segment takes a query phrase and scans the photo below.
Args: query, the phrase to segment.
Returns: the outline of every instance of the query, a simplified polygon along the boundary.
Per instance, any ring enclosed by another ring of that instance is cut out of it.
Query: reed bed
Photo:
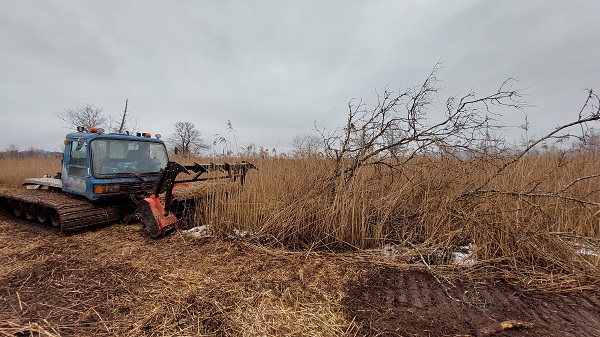
[[[26,178],[38,177],[42,177],[45,175],[55,176],[57,172],[61,172],[61,158],[54,156],[16,156],[12,157],[8,156],[0,158],[0,181],[0,186],[13,187],[17,187],[21,185]]]
[[[245,187],[236,184],[205,186],[184,228],[206,225],[212,236],[227,238],[236,235],[250,238],[260,244],[293,250],[355,251],[380,248],[390,245],[410,256],[406,260],[438,266],[445,265],[455,269],[452,253],[459,247],[470,244],[475,247],[476,265],[469,270],[482,270],[482,275],[514,275],[516,280],[541,287],[575,287],[594,283],[600,273],[600,200],[598,192],[599,158],[592,153],[582,151],[574,155],[552,153],[528,155],[498,174],[498,168],[510,160],[510,156],[490,156],[486,158],[459,159],[451,156],[424,156],[411,161],[396,171],[373,166],[364,168],[348,183],[331,176],[335,162],[321,157],[304,158],[268,157],[246,158],[258,167],[260,171],[250,171]],[[0,185],[17,187],[25,177],[40,176],[57,171],[60,166],[60,159],[34,158],[0,159]],[[236,162],[240,158],[176,158],[182,162]]]
[[[598,160],[584,153],[573,156],[547,153],[527,156],[498,174],[498,167],[511,160],[510,156],[461,160],[453,157],[421,157],[395,171],[373,167],[365,168],[347,184],[331,177],[333,162],[323,158],[298,159],[270,158],[256,158],[251,160],[261,171],[250,173],[247,185],[235,193],[215,195],[198,204],[199,216],[192,225],[208,225],[214,235],[227,236],[234,231],[250,233],[261,242],[294,250],[323,250],[342,251],[371,249],[393,244],[400,250],[426,254],[417,260],[434,265],[453,265],[452,252],[461,246],[472,244],[478,264],[492,263],[495,268],[480,268],[488,274],[493,269],[500,275],[512,274],[518,280],[543,287],[571,287],[594,283],[600,273],[600,199],[598,193]]]
[[[0,336],[290,336],[362,336],[390,312],[368,305],[355,311],[349,304],[353,290],[361,294],[377,284],[364,283],[388,268],[385,277],[414,272],[429,272],[428,288],[439,284],[440,294],[462,308],[438,313],[440,317],[454,319],[456,310],[472,310],[468,316],[483,314],[490,304],[477,297],[477,286],[494,293],[515,292],[504,281],[518,285],[519,289],[553,291],[582,290],[581,294],[596,294],[600,272],[600,249],[598,183],[598,163],[594,157],[584,153],[574,156],[551,154],[527,156],[498,175],[498,170],[510,157],[475,159],[423,156],[394,171],[368,166],[347,183],[330,175],[335,163],[325,158],[246,158],[260,169],[250,172],[245,185],[226,183],[191,186],[176,192],[199,196],[185,227],[206,226],[210,237],[195,238],[178,231],[159,241],[141,236],[137,226],[119,225],[64,237],[43,226],[14,226],[8,216],[0,219],[0,241],[7,243],[0,251],[6,260],[0,271],[5,296],[0,299]],[[5,186],[18,186],[21,179],[54,171],[60,161],[40,161],[35,158],[0,159]],[[457,265],[452,256],[458,247],[473,245],[473,262]],[[190,159],[181,162],[236,162],[241,158]],[[358,318],[365,309],[375,312],[373,321],[363,321]],[[396,324],[416,324],[394,317]]]

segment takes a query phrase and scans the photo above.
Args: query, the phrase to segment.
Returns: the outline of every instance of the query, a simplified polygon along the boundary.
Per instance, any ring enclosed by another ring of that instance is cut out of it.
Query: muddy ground
[[[343,254],[287,251],[261,246],[249,240],[188,237],[179,233],[157,240],[141,236],[138,225],[119,224],[73,235],[65,236],[48,227],[12,218],[5,210],[0,213],[0,336],[421,336],[475,336],[487,329],[489,336],[600,336],[600,295],[592,290],[562,293],[521,290],[501,280],[478,282],[455,278],[447,282],[433,275],[422,265],[395,264],[372,254]],[[490,329],[493,324],[514,319],[527,326],[501,331]]]

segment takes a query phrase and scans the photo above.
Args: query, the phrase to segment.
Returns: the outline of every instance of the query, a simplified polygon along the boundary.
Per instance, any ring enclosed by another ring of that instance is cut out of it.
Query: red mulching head
[[[155,195],[151,195],[151,196],[140,201],[137,205],[137,210],[141,217],[141,220],[147,233],[152,237],[160,237],[173,228],[178,228],[178,221],[173,213],[164,216],[164,208],[163,206]]]

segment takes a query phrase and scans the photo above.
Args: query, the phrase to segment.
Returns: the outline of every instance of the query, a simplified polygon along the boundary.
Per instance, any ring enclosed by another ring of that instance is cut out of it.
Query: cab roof
[[[75,140],[83,139],[87,140],[98,139],[113,139],[135,141],[140,141],[156,143],[164,143],[164,141],[158,138],[152,138],[149,133],[138,133],[135,135],[131,135],[115,133],[111,133],[105,134],[106,133],[82,132],[74,132],[66,135],[66,139]],[[161,137],[158,134],[157,137]]]

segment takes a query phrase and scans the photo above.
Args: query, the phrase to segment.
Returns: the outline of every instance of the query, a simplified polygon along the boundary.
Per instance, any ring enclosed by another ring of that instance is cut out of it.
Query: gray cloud
[[[175,121],[193,121],[208,139],[216,133],[226,133],[225,125],[228,119],[233,122],[240,147],[252,143],[270,148],[287,146],[294,135],[311,132],[315,120],[322,126],[334,128],[344,122],[347,101],[358,96],[372,103],[376,89],[382,90],[386,85],[401,89],[421,83],[438,60],[443,61],[441,96],[465,94],[471,89],[483,93],[494,90],[508,77],[518,78],[537,108],[527,110],[534,133],[549,129],[573,116],[585,98],[583,88],[600,87],[597,65],[600,49],[596,43],[600,28],[594,14],[595,1],[430,1],[422,2],[400,1],[295,1],[177,1],[16,1],[0,0],[0,42],[4,49],[0,56],[0,149],[14,143],[23,149],[31,146],[52,150],[57,148],[68,130],[53,114],[84,103],[92,103],[115,117],[121,112],[125,98],[141,129],[168,136]],[[521,124],[524,120],[524,114],[512,113],[506,123]]]

